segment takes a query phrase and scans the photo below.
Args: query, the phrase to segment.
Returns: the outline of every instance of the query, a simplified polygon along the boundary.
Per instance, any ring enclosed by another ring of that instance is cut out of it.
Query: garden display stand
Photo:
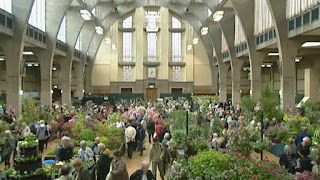
[[[33,134],[27,134],[24,141],[22,141],[19,147],[20,151],[20,157],[16,157],[14,160],[14,170],[9,174],[8,175],[10,180],[44,180],[42,173],[42,157],[38,150],[39,141],[38,140]]]

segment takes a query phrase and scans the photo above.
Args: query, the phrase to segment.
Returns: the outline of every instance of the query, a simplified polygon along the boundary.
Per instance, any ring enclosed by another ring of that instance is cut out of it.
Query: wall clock
[[[156,78],[156,68],[154,67],[149,67],[148,70],[148,78]]]

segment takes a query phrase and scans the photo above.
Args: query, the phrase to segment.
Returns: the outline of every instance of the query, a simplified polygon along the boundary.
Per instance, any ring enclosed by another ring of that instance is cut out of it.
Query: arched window
[[[181,40],[182,35],[181,32],[172,32],[172,60],[173,62],[177,62],[181,61],[182,57],[181,53],[182,43],[182,38]],[[173,81],[180,81],[181,79],[181,67],[179,66],[173,66]],[[172,28],[181,28],[182,26],[182,25],[181,21],[174,17],[172,17],[172,25],[171,23]]]
[[[181,40],[181,32],[172,32],[172,61],[181,61],[181,45],[182,47]],[[172,17],[172,28],[181,28],[182,26],[181,22],[176,18],[174,17]]]
[[[0,0],[0,9],[2,9],[10,13],[12,13],[12,0]]]
[[[132,16],[131,16],[127,17],[127,18],[123,20],[122,24],[123,28],[132,28]]]
[[[123,39],[122,37],[123,43],[123,61],[132,61],[132,32],[123,32]],[[129,16],[122,22],[123,28],[132,28],[132,16]]]
[[[182,24],[181,24],[180,20],[176,19],[178,18],[172,17],[172,28],[181,28]]]
[[[123,61],[132,61],[132,32],[123,32],[122,34],[123,36],[122,38],[123,42],[123,46],[122,44],[123,50],[122,54],[123,58]],[[123,66],[123,80],[126,81],[130,81],[131,79],[131,66]],[[130,16],[128,17],[122,21],[122,27],[125,28],[132,28],[133,26],[132,20],[132,16]]]
[[[35,0],[32,8],[29,20],[29,24],[45,32],[46,30],[45,19],[46,19],[45,15],[46,7],[46,0]]]
[[[76,50],[81,51],[82,45],[82,34],[80,33],[77,39],[75,47]]]
[[[57,39],[65,43],[66,43],[66,17],[65,15],[61,23],[59,31],[57,37]]]

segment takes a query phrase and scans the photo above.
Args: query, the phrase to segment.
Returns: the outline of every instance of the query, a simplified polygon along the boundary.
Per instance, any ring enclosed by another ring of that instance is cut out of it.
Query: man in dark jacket
[[[294,174],[295,172],[295,168],[297,156],[296,154],[292,153],[292,150],[290,146],[288,145],[287,144],[284,148],[284,151],[285,153],[281,155],[279,162],[280,165],[286,167],[284,168],[288,169],[288,171],[289,173]]]
[[[130,176],[130,180],[141,180],[145,179],[149,180],[153,180],[155,179],[152,173],[149,169],[149,163],[147,161],[143,161],[142,164],[142,168],[136,171]]]
[[[298,133],[295,139],[295,143],[297,147],[298,146],[302,143],[304,137],[309,137],[311,140],[311,135],[307,133],[307,127],[302,127],[302,132]]]
[[[155,122],[153,120],[149,119],[147,123],[147,130],[148,134],[149,142],[151,145],[151,140],[153,137],[153,135],[155,131]]]
[[[87,169],[82,166],[82,162],[81,159],[76,159],[72,161],[72,164],[73,166],[77,171],[75,175],[75,180],[92,180],[92,178],[88,170],[89,169]]]
[[[140,154],[142,157],[143,153],[143,148],[144,150],[143,144],[145,137],[145,131],[141,124],[139,122],[137,132],[137,137],[136,135],[137,139],[137,147],[139,151],[140,149]]]

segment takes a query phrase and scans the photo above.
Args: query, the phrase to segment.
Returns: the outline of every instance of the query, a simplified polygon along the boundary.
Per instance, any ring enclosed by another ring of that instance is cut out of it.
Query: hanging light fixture
[[[224,11],[216,11],[213,16],[213,19],[215,22],[219,22],[224,16]]]
[[[190,44],[188,45],[187,46],[187,50],[190,51],[192,50],[192,45]]]
[[[80,10],[80,14],[83,19],[87,21],[90,20],[91,20],[91,13],[87,10]]]
[[[112,42],[111,38],[105,38],[105,40],[106,44],[111,45],[112,43]]]
[[[202,27],[201,30],[201,35],[203,35],[203,36],[208,34],[208,27]]]
[[[100,26],[96,26],[95,29],[96,33],[102,35],[104,31],[102,27]]]
[[[199,40],[198,38],[194,38],[192,41],[192,43],[195,44],[193,45],[198,44]]]

